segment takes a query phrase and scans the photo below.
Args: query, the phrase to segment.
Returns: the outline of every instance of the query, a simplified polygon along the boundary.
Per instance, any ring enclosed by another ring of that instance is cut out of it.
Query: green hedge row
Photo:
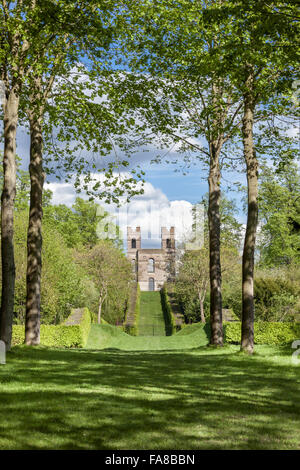
[[[135,298],[135,303],[133,300],[131,303],[131,309],[134,304],[134,308],[133,312],[129,311],[127,313],[125,323],[123,327],[124,331],[128,334],[132,335],[133,336],[137,336],[138,334],[138,329],[140,313],[140,288],[138,283],[136,283],[135,288],[132,292],[132,296],[136,297]],[[129,316],[133,316],[134,320],[130,322],[127,323],[127,317]]]
[[[255,344],[269,344],[271,345],[288,344],[292,342],[296,339],[300,339],[300,323],[284,322],[254,322],[254,340]],[[227,343],[240,343],[241,339],[241,322],[224,322],[223,329],[224,327],[224,341]]]
[[[170,336],[176,332],[176,324],[169,300],[167,290],[165,284],[161,290],[160,289],[161,301],[162,309],[163,311],[166,328],[166,336]]]
[[[91,321],[92,317],[90,312],[87,308],[83,308],[79,324],[69,325],[62,324],[60,325],[48,325],[42,324],[40,328],[40,344],[49,347],[63,347],[68,348],[85,347],[91,327]],[[12,345],[15,346],[24,343],[25,333],[25,329],[24,325],[14,325],[12,333]],[[69,315],[72,316],[73,312]]]
[[[91,327],[92,319],[92,315],[88,308],[84,308],[80,323],[79,322],[80,334],[80,345],[77,347],[83,347],[86,345],[90,331]]]

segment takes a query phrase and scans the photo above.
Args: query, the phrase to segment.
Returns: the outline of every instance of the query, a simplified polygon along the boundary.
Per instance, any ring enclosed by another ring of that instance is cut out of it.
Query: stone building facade
[[[134,229],[127,227],[127,257],[132,264],[136,277],[136,279],[142,291],[157,291],[161,289],[165,281],[170,281],[174,279],[175,273],[175,227],[171,227],[169,231],[166,227],[161,227],[161,249],[142,249],[141,244],[141,230],[139,226]]]

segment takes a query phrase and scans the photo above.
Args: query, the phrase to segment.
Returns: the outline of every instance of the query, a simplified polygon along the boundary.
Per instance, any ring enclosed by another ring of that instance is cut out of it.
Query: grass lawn
[[[166,334],[165,324],[164,317],[161,304],[161,299],[160,292],[141,292],[140,305],[140,313],[138,327],[138,334],[141,336],[162,336]]]
[[[0,366],[0,449],[300,449],[300,365],[292,365],[290,349],[276,347],[258,346],[252,358],[238,352],[238,346],[228,346],[218,349],[198,345],[188,349],[188,339],[196,344],[197,329],[188,330],[172,337],[164,337],[159,341],[152,337],[152,350],[144,350],[143,344],[151,345],[150,338],[131,338],[118,331],[96,326],[92,332],[88,347],[92,348],[98,333],[106,343],[107,349],[100,350],[94,349],[69,350],[27,347],[23,346],[15,347],[7,356],[7,364]],[[205,341],[205,333],[198,329],[199,342]],[[178,349],[171,349],[176,341]]]
[[[100,325],[93,324],[91,330],[86,347],[86,349],[105,349],[109,348],[127,351],[149,351],[180,350],[197,348],[201,346],[205,346],[209,343],[209,338],[208,334],[201,324],[188,325],[176,335],[170,336],[131,336],[123,332],[119,329],[110,325]]]

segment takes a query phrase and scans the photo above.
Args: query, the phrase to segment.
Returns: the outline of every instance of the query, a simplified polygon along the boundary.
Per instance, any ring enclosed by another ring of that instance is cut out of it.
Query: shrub
[[[79,266],[75,263],[73,250],[67,247],[61,234],[51,225],[45,220],[43,224],[43,250],[42,254],[43,260],[41,294],[41,322],[45,324],[61,324],[70,314],[73,308],[86,306],[92,308],[93,304],[98,298],[98,293],[91,280],[89,280],[86,272]],[[16,276],[14,313],[14,324],[24,324],[26,307],[26,266],[27,262],[26,243],[26,239],[28,220],[28,212],[24,211],[17,214],[15,218],[15,240]]]
[[[169,300],[168,295],[168,293],[165,284],[162,289],[160,291],[161,299],[161,303],[164,316],[165,323],[166,329],[166,334],[167,336],[171,336],[176,330],[176,325],[175,320]]]
[[[289,266],[289,268],[263,269],[257,269],[254,286],[255,317],[257,321],[267,321],[278,322],[284,321],[290,322],[300,316],[300,269],[296,266]],[[222,292],[223,308],[232,308],[235,314],[241,319],[242,309],[241,280],[240,276],[233,276],[222,283]]]
[[[272,345],[287,344],[291,343],[294,339],[300,339],[300,323],[284,322],[254,322],[254,340],[255,344],[268,344]],[[224,341],[227,343],[240,343],[241,339],[241,322],[224,322]]]
[[[63,347],[68,348],[85,347],[91,326],[91,314],[87,308],[83,308],[81,312],[79,319],[77,323],[70,324],[74,315],[74,310],[64,324],[58,325],[48,325],[42,324],[40,328],[40,341],[42,345],[49,347]],[[12,344],[13,346],[24,343],[25,331],[24,325],[14,325],[12,333]]]
[[[228,309],[232,309],[234,313],[238,320],[241,319],[242,309],[242,295],[240,285],[241,287],[241,280],[240,276],[233,275],[231,279],[223,282],[222,285],[222,303],[223,308]]]
[[[257,276],[254,283],[255,303],[255,310],[256,318],[265,321],[292,321],[298,309],[296,305],[299,298],[300,291],[298,283],[284,277],[283,278],[283,273],[270,271]]]
[[[13,325],[12,332],[12,346],[23,344],[25,340],[25,326],[23,325]]]

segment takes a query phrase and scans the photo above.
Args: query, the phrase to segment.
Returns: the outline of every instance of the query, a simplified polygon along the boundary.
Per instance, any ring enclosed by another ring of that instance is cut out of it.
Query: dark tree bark
[[[241,349],[251,354],[254,349],[254,263],[256,235],[258,218],[258,163],[255,152],[253,140],[253,132],[255,103],[253,89],[253,73],[251,67],[246,83],[246,91],[244,97],[244,108],[243,125],[242,130],[243,134],[244,156],[247,169],[248,199],[248,208],[247,223],[244,244],[242,264],[242,324]]]
[[[43,150],[42,125],[42,118],[32,115],[30,118],[30,135],[31,139],[30,146],[30,163],[29,167],[31,184],[29,221],[27,239],[27,286],[26,309],[25,332],[25,343],[28,345],[38,345],[40,341],[40,314],[41,292],[42,251],[42,218],[43,214],[42,203],[44,177],[44,173],[42,164]]]
[[[5,343],[7,351],[11,348],[12,327],[14,307],[15,275],[15,268],[13,238],[14,228],[14,204],[16,189],[16,135],[18,120],[19,97],[16,88],[12,87],[8,95],[4,108],[4,145],[3,168],[3,187],[1,199],[1,248],[2,270],[2,282],[1,315],[0,319],[1,329],[1,338]]]
[[[43,119],[45,108],[45,104],[53,85],[56,73],[56,69],[66,51],[56,56],[56,62],[53,67],[52,72],[47,82],[45,87],[43,87],[41,76],[35,75],[33,82],[32,94],[29,99],[30,103],[28,114],[30,126],[30,163],[29,168],[31,188],[30,193],[30,207],[27,237],[27,258],[26,295],[25,339],[25,344],[30,345],[38,345],[40,341],[41,288],[42,264],[42,247],[43,189],[45,178],[45,174],[43,170]]]
[[[220,197],[221,199],[220,182],[219,151],[213,143],[210,146],[210,171],[208,180],[209,184],[209,200],[208,213],[209,235],[209,248],[210,270],[210,313],[211,335],[210,344],[214,345],[223,346],[222,306],[221,279],[220,241]]]

